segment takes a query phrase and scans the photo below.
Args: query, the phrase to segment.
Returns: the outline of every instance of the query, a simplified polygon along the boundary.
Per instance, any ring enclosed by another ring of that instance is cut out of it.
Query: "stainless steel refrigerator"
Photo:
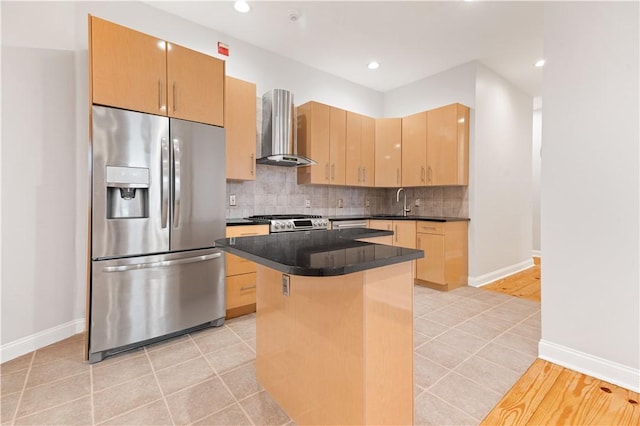
[[[224,256],[215,246],[214,240],[225,237],[225,133],[223,128],[182,120],[100,106],[92,106],[92,154],[93,158],[89,362],[96,362],[111,354],[204,327],[223,324],[225,313],[225,273]]]

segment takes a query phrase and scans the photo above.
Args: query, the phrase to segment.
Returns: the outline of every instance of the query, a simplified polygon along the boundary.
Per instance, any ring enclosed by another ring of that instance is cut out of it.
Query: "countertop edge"
[[[458,217],[441,217],[419,216],[396,216],[374,215],[358,215],[354,216],[330,216],[326,218],[332,222],[338,221],[359,220],[409,220],[420,221],[443,222],[470,221],[470,218]]]
[[[227,243],[230,238],[216,239],[216,247],[220,250],[246,259],[286,274],[302,276],[315,276],[320,277],[345,275],[353,273],[410,261],[422,258],[425,253],[421,250],[403,248],[406,252],[389,258],[372,260],[343,266],[314,268],[284,264],[256,254],[236,248],[235,246]],[[360,233],[355,237],[345,237],[356,245],[384,245],[365,241],[368,238],[393,235],[393,231],[364,228],[357,228],[365,232]],[[239,238],[267,238],[268,234],[263,236],[258,236],[236,237]],[[333,231],[310,231],[313,232],[347,232],[347,230],[335,230]]]

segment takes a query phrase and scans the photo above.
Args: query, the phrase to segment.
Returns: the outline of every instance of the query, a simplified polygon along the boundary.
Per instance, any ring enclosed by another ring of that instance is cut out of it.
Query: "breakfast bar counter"
[[[413,282],[414,260],[423,257],[423,251],[365,242],[367,238],[390,235],[390,231],[357,228],[344,230],[297,232],[216,240],[217,248],[257,262],[256,372],[260,383],[297,424],[413,424]]]

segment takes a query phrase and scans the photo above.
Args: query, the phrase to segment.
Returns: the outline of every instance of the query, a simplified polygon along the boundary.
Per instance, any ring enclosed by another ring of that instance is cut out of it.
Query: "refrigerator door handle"
[[[120,272],[141,269],[147,269],[152,268],[174,266],[174,265],[192,263],[206,261],[221,257],[222,253],[214,253],[212,254],[204,255],[182,259],[161,261],[155,262],[133,264],[131,265],[111,266],[105,267],[101,270],[104,272]]]
[[[170,173],[169,166],[169,147],[167,138],[163,137],[161,140],[161,228],[167,228],[168,215],[169,193],[170,193],[169,186]]]
[[[180,143],[179,139],[175,138],[173,139],[174,183],[174,191],[173,214],[173,225],[175,228],[179,228],[180,214],[181,190],[180,147]]]

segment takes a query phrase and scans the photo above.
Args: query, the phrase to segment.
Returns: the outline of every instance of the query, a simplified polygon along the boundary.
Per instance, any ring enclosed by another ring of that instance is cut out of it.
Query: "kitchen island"
[[[423,256],[423,251],[370,243],[361,240],[392,234],[386,230],[359,229],[299,232],[217,240],[216,247],[258,263],[257,281],[256,366],[258,380],[297,424],[413,424],[413,261]]]

